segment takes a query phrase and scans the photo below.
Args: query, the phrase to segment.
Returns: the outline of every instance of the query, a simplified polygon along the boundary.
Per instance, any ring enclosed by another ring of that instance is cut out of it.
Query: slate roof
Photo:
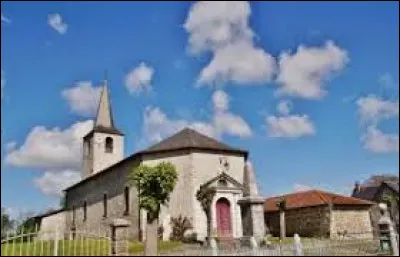
[[[105,127],[97,125],[98,126],[94,126],[92,130],[87,134],[84,137],[85,140],[88,137],[92,136],[94,132],[106,133],[109,134],[124,135],[124,134],[114,127]]]
[[[105,169],[93,175],[88,177],[65,189],[62,191],[69,191],[69,190],[87,182],[110,171],[115,167],[127,161],[141,158],[145,155],[166,152],[170,152],[178,150],[195,150],[216,151],[221,152],[243,154],[246,159],[248,155],[248,151],[235,148],[233,148],[227,145],[207,136],[203,135],[196,131],[192,129],[186,128],[166,139],[162,141],[157,144],[146,149],[135,153],[117,163],[116,163]]]
[[[279,211],[276,205],[278,201],[284,198],[286,202],[286,210],[308,207],[322,206],[330,204],[342,206],[344,205],[351,206],[370,206],[375,203],[369,201],[363,200],[357,198],[345,196],[318,190],[310,190],[308,191],[300,192],[286,195],[269,198],[265,200],[264,209],[265,212],[274,212]]]
[[[390,188],[398,194],[399,194],[399,183],[397,182],[392,181],[388,181],[386,182],[382,182],[384,183]]]
[[[140,152],[141,153],[153,153],[169,151],[174,150],[188,149],[211,150],[238,153],[247,155],[247,151],[231,147],[210,137],[209,137],[189,128],[186,128],[164,140]]]
[[[354,190],[352,196],[361,199],[373,201],[376,199],[377,195],[380,190],[381,187],[385,185],[391,189],[396,193],[399,194],[399,184],[398,182],[390,181],[384,181],[379,184],[375,184],[366,186],[360,186],[360,190]]]

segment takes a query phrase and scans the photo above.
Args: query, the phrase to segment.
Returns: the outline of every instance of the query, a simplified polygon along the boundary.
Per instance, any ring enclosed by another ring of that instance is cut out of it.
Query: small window
[[[112,153],[113,151],[113,139],[111,137],[107,137],[105,141],[105,152],[108,153]]]
[[[130,209],[130,192],[129,187],[125,187],[124,191],[125,205],[125,213],[123,214],[128,215],[129,215]]]
[[[73,207],[72,208],[72,223],[75,224],[76,222],[76,210],[75,206]]]
[[[228,185],[227,181],[224,179],[222,179],[218,181],[218,186],[223,187],[227,187]]]
[[[83,221],[86,221],[87,217],[87,203],[88,202],[84,201],[83,206]]]
[[[103,217],[107,217],[107,194],[104,194],[103,197]]]

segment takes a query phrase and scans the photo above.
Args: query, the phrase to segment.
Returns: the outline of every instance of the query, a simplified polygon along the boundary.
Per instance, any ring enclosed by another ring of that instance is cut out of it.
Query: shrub
[[[172,231],[171,236],[171,240],[179,241],[183,241],[184,237],[186,231],[193,228],[189,219],[190,218],[184,217],[183,218],[181,214],[179,217],[175,218],[172,217],[171,219]]]

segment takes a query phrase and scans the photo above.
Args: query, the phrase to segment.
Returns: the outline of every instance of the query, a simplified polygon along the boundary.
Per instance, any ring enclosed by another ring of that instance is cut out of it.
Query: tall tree
[[[4,238],[9,231],[14,227],[15,222],[6,211],[5,208],[2,207],[1,210],[1,238]]]
[[[175,187],[178,179],[178,175],[175,167],[172,163],[166,162],[162,162],[153,167],[141,164],[140,166],[134,168],[130,177],[130,183],[137,188],[141,188],[138,190],[139,204],[139,208],[146,210],[147,212],[146,240],[145,245],[145,252],[147,256],[153,256],[157,254],[157,243],[158,221],[161,205],[166,205],[170,199],[170,195]]]
[[[212,220],[211,215],[211,211],[212,203],[216,193],[216,191],[214,187],[209,187],[206,185],[201,185],[196,194],[196,198],[200,203],[202,208],[206,215],[207,221],[207,241],[208,245],[210,244],[211,236],[211,229],[212,225],[211,222]]]

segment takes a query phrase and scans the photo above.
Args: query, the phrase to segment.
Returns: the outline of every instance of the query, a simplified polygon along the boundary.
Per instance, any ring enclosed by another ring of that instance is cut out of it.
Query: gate
[[[87,231],[70,231],[61,233],[55,230],[56,231],[43,231],[12,233],[8,233],[1,241],[1,255],[4,256],[107,256],[111,255],[111,238],[107,234],[99,232]]]

